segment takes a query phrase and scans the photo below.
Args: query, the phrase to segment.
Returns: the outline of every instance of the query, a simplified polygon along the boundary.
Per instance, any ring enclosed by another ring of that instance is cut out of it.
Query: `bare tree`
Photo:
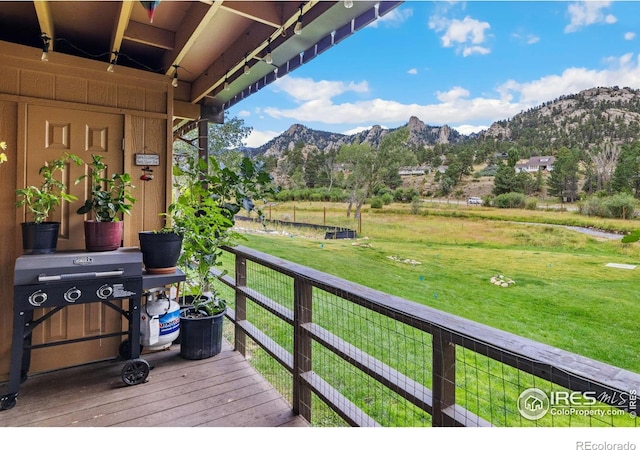
[[[610,188],[610,182],[613,176],[620,153],[620,148],[618,145],[611,143],[605,143],[603,148],[594,148],[586,151],[594,166],[594,170],[596,175],[597,189],[599,191],[604,189],[609,190]]]

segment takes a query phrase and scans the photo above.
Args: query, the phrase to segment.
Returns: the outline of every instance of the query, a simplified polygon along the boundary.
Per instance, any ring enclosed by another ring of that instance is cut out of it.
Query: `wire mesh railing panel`
[[[247,339],[246,351],[245,356],[252,366],[256,368],[260,373],[283,397],[287,401],[292,405],[292,379],[291,374],[252,339]]]
[[[347,362],[316,342],[313,346],[313,370],[325,381],[380,425],[388,427],[418,427],[431,425],[431,416],[383,384]],[[313,404],[312,423],[314,422],[316,404]]]
[[[431,335],[411,326],[322,290],[314,289],[313,300],[313,322],[328,332],[329,344],[333,351],[327,350],[324,345],[315,343],[312,350],[312,369],[334,388],[379,423],[386,426],[422,426],[431,424],[429,415],[395,392],[401,390],[414,391],[415,383],[427,389],[431,383]]]
[[[259,265],[247,260],[247,286],[272,301],[290,310],[293,308],[293,281],[290,277]],[[287,351],[293,353],[293,327],[289,324],[248,298],[246,308],[246,317],[249,322]]]
[[[573,391],[502,362],[488,357],[472,349],[458,347],[456,351],[456,403],[495,426],[516,427],[638,427],[638,419],[624,410],[603,403],[604,397],[595,392],[585,391]],[[524,366],[531,362],[522,357],[518,365]],[[548,367],[549,374],[557,369]]]
[[[443,315],[435,310],[424,311],[407,301],[382,295],[335,279],[330,286],[320,274],[287,265],[286,275],[278,271],[275,259],[265,257],[265,265],[246,259],[246,287],[237,287],[239,293],[247,295],[246,318],[240,325],[261,344],[247,338],[245,347],[247,358],[294,407],[311,414],[311,424],[317,426],[372,425],[414,427],[454,424],[515,427],[638,427],[636,391],[620,392],[636,385],[637,375],[462,319]],[[233,337],[233,326],[225,326],[225,336]],[[290,368],[298,369],[298,375],[292,375]],[[272,354],[284,361],[282,366]],[[566,362],[577,360],[575,367]]]
[[[323,401],[316,395],[312,393],[311,400],[312,413],[311,418],[311,425],[314,427],[346,427],[350,425],[343,419]]]
[[[263,266],[251,261],[247,261],[246,266],[247,282],[247,286],[274,301],[280,305],[292,311],[294,303],[293,284],[293,279],[286,275]]]

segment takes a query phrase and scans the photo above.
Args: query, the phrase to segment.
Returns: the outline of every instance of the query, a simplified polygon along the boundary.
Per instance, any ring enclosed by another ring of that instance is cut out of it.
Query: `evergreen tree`
[[[578,174],[579,156],[577,151],[563,147],[558,152],[549,180],[549,193],[559,198],[562,202],[566,201],[573,202],[577,199],[578,183]]]

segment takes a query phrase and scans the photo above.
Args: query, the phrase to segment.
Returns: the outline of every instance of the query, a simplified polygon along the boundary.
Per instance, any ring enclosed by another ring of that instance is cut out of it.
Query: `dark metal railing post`
[[[308,422],[311,422],[311,390],[302,378],[302,374],[310,372],[312,368],[312,343],[311,338],[307,332],[302,328],[303,324],[312,322],[312,285],[301,278],[294,278],[294,344],[293,367],[293,408],[294,414],[298,414],[305,418]]]
[[[236,306],[235,311],[235,336],[234,349],[246,357],[246,333],[237,324],[246,319],[246,296],[237,289],[235,291],[235,302]],[[247,259],[239,255],[236,255],[235,262],[235,279],[236,287],[243,287],[247,285],[246,267]]]
[[[443,427],[456,426],[452,416],[443,412],[446,408],[455,405],[455,381],[456,359],[456,351],[455,344],[451,343],[450,333],[440,329],[434,329],[432,336],[432,393],[433,397],[432,414],[432,426]]]

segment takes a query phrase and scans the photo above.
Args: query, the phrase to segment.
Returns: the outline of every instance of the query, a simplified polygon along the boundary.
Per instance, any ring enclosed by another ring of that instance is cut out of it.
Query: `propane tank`
[[[142,295],[146,298],[144,307],[142,308],[140,325],[141,343],[144,347],[150,350],[162,350],[168,348],[174,340],[178,338],[180,321],[179,316],[180,309],[179,304],[169,298],[170,289],[166,288],[154,288],[147,291]]]

